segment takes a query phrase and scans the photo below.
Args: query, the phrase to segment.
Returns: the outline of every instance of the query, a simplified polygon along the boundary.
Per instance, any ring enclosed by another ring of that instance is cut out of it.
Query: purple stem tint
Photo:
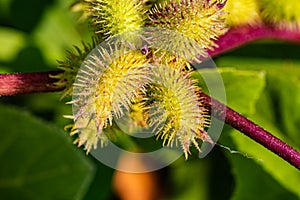
[[[49,77],[50,73],[52,75],[54,75],[62,72],[60,71],[53,71],[51,72],[42,72],[13,74],[0,74],[0,96],[9,96],[19,94],[39,93],[44,92],[53,92],[63,90],[60,88],[54,88],[53,82],[57,81]]]
[[[220,36],[216,43],[219,47],[208,51],[209,55],[213,57],[243,45],[249,43],[253,41],[264,39],[270,39],[279,40],[297,43],[300,43],[300,32],[293,30],[281,29],[274,27],[262,24],[256,26],[244,25],[237,27],[231,28],[227,33],[222,36]]]
[[[245,117],[213,98],[202,92],[201,95],[203,102],[204,107],[211,111],[211,115],[218,119],[223,120],[225,119],[226,124],[227,124],[243,133],[266,148],[273,152],[288,162],[295,167],[300,170],[300,153],[296,150],[279,139],[273,135]]]

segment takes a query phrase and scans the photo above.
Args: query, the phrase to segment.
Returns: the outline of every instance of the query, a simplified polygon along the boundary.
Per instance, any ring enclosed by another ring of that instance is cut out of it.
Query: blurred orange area
[[[159,199],[162,195],[161,186],[161,181],[159,181],[159,173],[154,171],[155,172],[141,173],[130,173],[116,170],[113,179],[113,187],[119,198],[123,200],[150,200]],[[123,169],[129,166],[134,166],[137,171],[145,171],[146,167],[146,163],[141,160],[137,158],[127,157],[123,156],[120,160],[118,164],[118,169]]]

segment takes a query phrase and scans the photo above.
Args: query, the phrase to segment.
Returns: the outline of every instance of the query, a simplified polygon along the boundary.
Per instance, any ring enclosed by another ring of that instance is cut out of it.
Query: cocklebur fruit
[[[225,6],[226,1],[197,0],[189,0],[191,1],[183,0],[179,1],[175,0],[171,0],[171,1],[158,4],[150,11],[149,16],[149,20],[147,23],[147,25],[166,29],[176,31],[183,34],[188,37],[193,39],[200,44],[203,49],[211,49],[216,45],[213,40],[216,40],[219,36],[224,34],[228,30],[224,22],[226,12],[224,12],[222,8]]]

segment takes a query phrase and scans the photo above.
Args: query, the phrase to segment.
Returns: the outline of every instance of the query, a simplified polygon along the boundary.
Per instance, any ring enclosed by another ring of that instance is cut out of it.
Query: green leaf
[[[291,73],[287,72],[286,71],[283,75],[281,70],[275,71],[270,73],[269,84],[270,86],[268,92],[271,100],[272,98],[271,104],[273,107],[274,113],[275,119],[274,117],[274,122],[277,126],[280,131],[285,133],[293,142],[293,144],[300,148],[300,136],[299,132],[300,128],[300,115],[298,111],[300,110],[300,65],[293,69]]]
[[[281,158],[254,141],[235,130],[231,131],[233,132],[223,134],[229,134],[232,138],[234,142],[237,146],[237,150],[243,154],[245,154],[253,158],[255,163],[257,163],[253,166],[258,165],[262,166],[263,170],[274,178],[281,185],[288,190],[293,193],[300,197],[299,191],[300,179],[300,175],[299,171]],[[249,175],[251,179],[252,174],[246,174],[252,172],[250,171],[244,173],[243,171],[244,175],[238,175],[243,177],[247,183]],[[233,166],[239,168],[243,168],[242,163],[238,162],[232,162]],[[260,188],[258,180],[253,180],[253,182],[256,182],[257,186],[255,186],[255,183],[252,183],[254,188]],[[263,127],[271,131],[273,135],[276,131],[265,125]],[[247,158],[243,158],[247,163]],[[256,118],[255,122],[259,122]],[[274,190],[269,190],[270,192]]]
[[[163,199],[181,200],[184,199],[195,200],[220,199],[225,200],[230,199],[234,187],[234,183],[233,176],[231,172],[231,167],[229,161],[221,150],[217,145],[213,150],[206,158],[200,159],[197,155],[196,151],[192,153],[191,157],[185,161],[183,156],[175,162],[170,165],[168,169],[169,173],[167,177],[171,179],[165,182],[173,184],[171,185],[168,197]]]
[[[1,0],[0,3],[0,17],[3,18],[7,17],[7,16],[9,13],[9,9],[11,1],[12,0]]]
[[[79,149],[73,146],[67,135],[63,132],[37,119],[31,115],[20,110],[0,105],[0,122],[1,130],[0,139],[1,143],[0,148],[0,157],[1,161],[0,172],[0,198],[13,200],[16,199],[28,199],[32,200],[39,199],[81,199],[85,193],[90,182],[94,171],[91,164]]]
[[[300,139],[298,130],[300,129],[300,115],[298,111],[300,110],[300,60],[286,60],[282,59],[278,60],[261,59],[255,58],[242,59],[233,57],[227,57],[219,60],[218,63],[219,66],[226,66],[235,64],[239,69],[261,70],[265,70],[267,74],[267,88],[264,92],[267,99],[265,103],[259,107],[260,114],[268,115],[268,120],[269,118],[279,131],[283,132],[290,137],[293,142],[300,148]]]
[[[189,162],[183,161],[185,159],[181,158],[172,164],[172,173],[170,177],[173,183],[172,198],[170,198],[175,200],[186,199],[191,199],[191,200],[195,199],[202,200],[207,199],[208,195],[209,186],[207,182],[209,172],[207,163],[201,162],[201,160],[199,159],[193,161],[189,160]]]
[[[300,66],[299,61],[284,60],[252,59],[251,58],[245,59],[230,57],[219,59],[218,66],[236,65],[240,69],[258,70],[256,69],[266,70],[266,86],[264,91],[257,102],[256,108],[257,112],[253,115],[249,115],[249,118],[272,133],[272,134],[299,150],[300,148],[299,126],[300,112],[300,89],[299,85],[300,75]],[[300,197],[300,192],[299,188],[300,182],[300,174],[298,170],[282,159],[262,146],[237,131],[232,131],[230,134],[237,146],[237,149],[242,152],[262,161],[255,160],[257,164],[261,165],[264,170],[276,179],[282,186]]]
[[[88,28],[87,24],[81,24],[81,26],[78,25],[78,16],[74,16],[74,13],[71,13],[70,6],[75,1],[59,1],[56,5],[45,11],[42,21],[33,34],[34,40],[41,50],[48,63],[55,65],[57,65],[56,60],[63,60],[67,49],[73,49],[73,44],[81,47],[81,43],[83,39],[89,39],[91,34],[88,32]],[[84,41],[90,41],[86,40]]]
[[[241,113],[247,114],[251,114],[255,113],[255,106],[256,102],[259,97],[265,86],[265,75],[264,71],[239,70],[232,68],[220,68],[219,72],[222,78],[226,92],[226,97],[227,101],[226,104]],[[206,69],[208,70],[200,70],[198,75],[194,75],[199,79],[199,84],[207,94],[209,92],[206,86],[202,84],[204,83],[202,76],[206,78],[204,79],[209,79],[214,80],[215,70]],[[208,88],[211,90],[220,90],[220,83],[213,83],[211,84],[216,87]],[[202,77],[199,76],[200,73]]]
[[[104,200],[111,199],[112,193],[112,186],[111,188],[112,182],[114,169],[111,168],[101,163],[100,164],[98,160],[94,160],[95,162],[96,172],[92,182],[86,194],[83,199],[84,200]]]
[[[1,43],[0,50],[0,64],[1,62],[5,62],[7,63],[12,61],[17,55],[21,48],[23,48],[26,44],[26,39],[25,34],[15,29],[9,28],[0,27],[0,45]],[[0,68],[0,72],[6,72],[10,70],[8,69],[3,68],[5,69]],[[0,66],[0,67],[4,67],[2,66]]]
[[[256,162],[255,158],[248,158],[243,156],[239,154],[231,154],[227,152],[227,157],[230,161],[232,165],[232,172],[235,177],[235,181],[236,185],[235,190],[233,193],[231,200],[251,200],[255,199],[274,200],[283,200],[281,199],[290,200],[295,200],[299,198],[294,194],[285,188],[268,173]]]

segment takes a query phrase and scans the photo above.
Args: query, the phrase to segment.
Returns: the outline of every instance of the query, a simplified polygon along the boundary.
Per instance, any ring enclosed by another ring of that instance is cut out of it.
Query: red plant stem
[[[279,139],[273,135],[245,117],[228,107],[204,93],[202,91],[201,96],[203,100],[203,104],[207,109],[211,111],[211,115],[221,120],[225,120],[226,124],[227,124],[243,133],[266,148],[273,152],[288,162],[295,167],[300,170],[300,153],[296,150]]]
[[[50,72],[42,72],[15,74],[0,74],[0,96],[9,96],[19,94],[39,93],[42,92],[53,92],[61,90],[60,88],[55,88],[54,89],[53,84],[56,80],[50,78],[49,75],[50,74],[54,75],[59,73],[62,71],[54,71]]]
[[[222,36],[220,36],[216,43],[219,47],[208,51],[209,55],[213,57],[243,45],[249,43],[253,41],[264,39],[272,39],[300,43],[300,32],[292,30],[281,29],[274,27],[262,24],[254,27],[248,25],[244,25],[237,27],[231,28],[227,33]]]

